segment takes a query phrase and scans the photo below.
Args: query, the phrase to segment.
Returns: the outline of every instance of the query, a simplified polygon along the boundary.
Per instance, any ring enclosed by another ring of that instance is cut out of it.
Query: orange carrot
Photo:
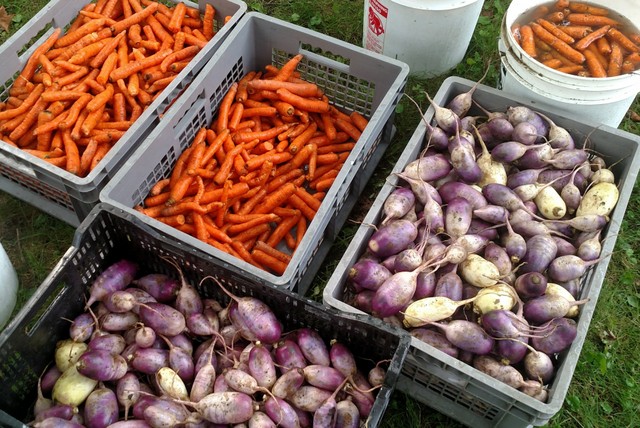
[[[279,189],[273,192],[266,196],[264,200],[253,212],[257,214],[263,214],[271,212],[274,208],[281,205],[287,201],[291,195],[293,195],[297,187],[292,183],[287,183]]]
[[[214,35],[214,27],[215,9],[211,4],[207,3],[205,6],[205,12],[203,18],[203,34],[210,40]]]
[[[168,26],[168,28],[171,32],[176,33],[181,29],[184,18],[185,18],[186,6],[183,2],[178,2],[174,8]]]
[[[620,75],[622,67],[623,57],[623,52],[620,44],[615,41],[611,43],[611,51],[608,64],[607,71],[608,76],[611,77]]]
[[[604,37],[607,32],[611,27],[609,25],[605,25],[601,27],[591,32],[591,33],[577,41],[574,43],[573,47],[578,50],[583,50],[587,48],[590,44],[603,37]]]
[[[575,42],[574,38],[569,35],[561,30],[558,26],[551,22],[542,18],[540,18],[535,21],[552,34],[567,44],[571,44]]]
[[[579,2],[574,1],[570,1],[567,7],[573,12],[576,12],[593,15],[604,16],[608,15],[609,13],[607,9]]]
[[[273,80],[282,81],[286,81],[292,76],[298,65],[303,58],[303,55],[297,54],[291,58],[281,67],[276,76],[274,76]]]
[[[633,52],[640,52],[640,47],[622,33],[622,32],[615,28],[610,28],[607,34],[610,39],[620,44],[620,46],[628,51]]]
[[[296,209],[300,210],[304,217],[306,217],[311,222],[315,216],[316,212],[312,207],[308,205],[305,201],[294,193],[288,199],[288,204],[292,207]],[[319,204],[319,201],[315,200],[318,204]]]
[[[302,215],[299,210],[298,210],[296,215],[282,218],[282,219],[276,228],[274,229],[265,242],[268,245],[275,248],[282,240],[286,234],[296,226],[299,220]]]
[[[130,27],[135,24],[139,24],[152,15],[156,11],[158,7],[158,3],[153,3],[148,6],[142,10],[133,14],[129,17],[119,21],[114,24],[110,27],[112,34],[117,34],[122,31],[126,30]]]
[[[364,132],[364,130],[368,124],[368,121],[363,115],[356,111],[353,111],[350,115],[351,120],[356,127],[361,131],[359,132]]]
[[[114,82],[120,79],[123,79],[148,67],[159,64],[168,56],[172,53],[171,49],[166,49],[144,58],[127,64],[123,66],[120,66],[111,72],[109,81]]]
[[[592,78],[593,77],[606,77],[607,74],[604,68],[594,52],[590,50],[586,50],[583,52],[586,60],[586,64]]]
[[[20,106],[14,109],[11,109],[0,112],[0,121],[14,118],[26,112],[34,105],[35,105],[40,96],[44,91],[44,85],[38,84]]]
[[[584,37],[594,30],[589,26],[567,25],[563,25],[558,27],[564,32],[575,39],[579,39]]]
[[[358,141],[361,135],[361,131],[354,125],[350,122],[340,119],[342,118],[337,118],[335,121],[336,128],[341,130],[348,134],[353,140]]]
[[[27,63],[14,82],[12,86],[19,87],[25,86],[28,81],[32,78],[37,68],[39,63],[38,59],[41,54],[45,54],[56,42],[62,32],[62,28],[56,28],[52,33],[41,45],[37,47],[27,61]]]
[[[268,254],[260,250],[254,249],[251,253],[251,255],[255,261],[257,263],[265,269],[274,272],[278,275],[283,275],[287,268],[287,264]]]
[[[579,64],[583,63],[585,60],[584,55],[550,33],[538,24],[532,22],[531,27],[534,34],[548,44],[555,50],[559,52],[573,62]]]
[[[216,128],[216,133],[220,133],[223,129],[227,128],[229,112],[232,104],[233,104],[238,88],[238,84],[234,82],[229,89],[223,98],[220,104],[218,112],[218,118]]]
[[[611,27],[619,26],[620,22],[606,16],[597,15],[585,13],[570,13],[565,17],[568,22],[573,25],[599,26],[608,25],[613,26]]]
[[[287,102],[300,109],[310,112],[324,113],[329,111],[330,107],[327,102],[322,100],[316,99],[305,98],[292,93],[285,88],[279,88],[276,92],[280,100]]]
[[[80,165],[80,157],[78,148],[75,142],[71,138],[69,129],[62,132],[62,139],[66,156],[67,157],[65,169],[69,172],[73,174],[79,174],[81,166]]]

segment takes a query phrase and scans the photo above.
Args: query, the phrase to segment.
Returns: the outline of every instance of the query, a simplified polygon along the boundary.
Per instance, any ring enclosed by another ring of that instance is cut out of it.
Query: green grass
[[[640,231],[640,190],[636,184],[616,245],[593,319],[563,407],[549,423],[550,427],[574,428],[585,427],[640,427],[640,388],[638,378],[640,363],[635,353],[640,347],[640,273],[637,265]],[[73,228],[0,191],[0,241],[7,250],[19,274],[21,283],[21,305],[54,266],[71,243]],[[313,29],[357,45],[362,42],[363,1],[341,0],[336,1],[324,0],[249,0],[249,8]],[[489,71],[484,83],[495,87],[499,78],[497,43],[501,19],[509,0],[487,0],[466,55],[461,64],[445,76],[431,79],[410,78],[405,92],[418,102],[422,110],[426,110],[427,102],[424,91],[434,95],[446,76],[455,75],[474,80],[479,80],[489,66]],[[330,252],[332,254],[321,268],[309,292],[312,298],[320,300],[324,286],[367,210],[419,121],[417,108],[405,97],[400,103],[395,119],[397,133]],[[462,425],[434,411],[402,393],[396,392],[388,406],[382,427],[457,427]],[[14,31],[47,2],[42,0],[3,0],[8,13],[21,15]],[[640,135],[640,124],[626,119],[619,128]],[[9,34],[0,31],[0,42],[5,41]],[[640,113],[640,102],[636,101],[632,108]]]

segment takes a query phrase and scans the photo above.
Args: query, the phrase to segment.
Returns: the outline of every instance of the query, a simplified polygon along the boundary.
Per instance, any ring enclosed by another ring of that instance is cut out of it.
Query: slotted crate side
[[[190,7],[199,8],[203,13],[206,4],[212,4],[216,10],[214,29],[217,33],[212,39],[149,106],[106,155],[97,167],[85,177],[79,177],[10,145],[0,142],[0,189],[76,227],[99,201],[99,194],[106,183],[115,173],[122,163],[136,148],[169,107],[174,99],[180,95],[210,58],[248,9],[245,2],[238,0],[200,0],[199,3],[185,2]],[[85,0],[53,0],[47,5],[0,47],[0,100],[6,100],[11,86],[33,51],[57,28],[66,28],[89,1]],[[224,23],[225,15],[230,17],[228,23]]]
[[[393,114],[406,82],[408,69],[406,65],[310,30],[257,13],[248,13],[197,78],[156,128],[101,193],[101,201],[118,207],[152,226],[166,236],[173,236],[202,251],[215,255],[231,275],[245,276],[275,286],[294,289],[303,295],[335,238],[389,143],[393,127]],[[298,67],[303,78],[320,85],[331,101],[336,96],[338,107],[356,110],[370,118],[369,123],[324,199],[316,215],[283,275],[279,276],[266,272],[145,215],[133,209],[142,202],[157,181],[169,176],[177,158],[190,143],[200,127],[209,126],[215,115],[221,100],[231,85],[251,70],[261,70],[268,64],[279,66],[298,53],[305,56]]]
[[[581,309],[578,321],[578,334],[570,348],[561,354],[561,362],[549,390],[549,400],[543,403],[414,338],[398,383],[397,389],[470,427],[521,427],[546,424],[561,408],[572,378],[607,270],[610,257],[606,257],[587,271],[583,278],[580,299],[590,299]],[[565,128],[579,141],[589,140],[589,146],[608,162],[619,184],[620,196],[603,236],[602,255],[611,254],[640,168],[640,137],[611,127],[579,122],[546,112],[528,101],[480,84],[474,95],[475,101],[489,111],[505,111],[509,106],[524,105],[548,115],[556,124]],[[349,313],[363,313],[345,301],[349,296],[346,288],[349,270],[366,249],[373,230],[369,227],[360,226],[324,289],[323,300],[326,305]],[[392,171],[399,172],[411,161],[417,158],[424,146],[426,127],[421,121]],[[433,99],[439,105],[445,105],[456,95],[468,91],[476,83],[459,77],[448,77]],[[378,224],[381,220],[383,203],[399,182],[398,177],[392,174],[379,193],[362,224]],[[424,116],[428,123],[433,119],[433,109],[431,107]]]
[[[99,204],[76,231],[73,244],[32,298],[0,336],[0,409],[21,421],[28,417],[36,396],[37,379],[52,359],[56,342],[68,337],[68,321],[83,312],[88,288],[100,273],[113,263],[123,258],[136,262],[140,267],[139,275],[150,273],[165,273],[177,279],[176,268],[162,258],[167,257],[177,262],[189,282],[197,287],[203,297],[217,299],[225,304],[229,299],[212,280],[201,282],[206,276],[214,276],[236,295],[256,297],[269,305],[283,324],[283,331],[291,331],[300,327],[309,327],[317,330],[328,344],[332,338],[341,341],[352,349],[362,367],[372,368],[376,361],[387,359],[391,360],[384,384],[376,398],[370,418],[370,427],[378,426],[391,396],[410,343],[407,335],[367,316],[343,314],[285,290],[274,289],[242,278],[230,278],[220,271],[217,263],[211,256],[194,251],[180,242],[166,239],[133,217],[105,204]],[[12,426],[20,426],[17,419]]]

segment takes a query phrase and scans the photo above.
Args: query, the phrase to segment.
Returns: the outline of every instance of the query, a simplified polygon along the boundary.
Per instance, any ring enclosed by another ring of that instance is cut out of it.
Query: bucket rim
[[[442,4],[436,5],[430,4],[434,2],[428,2],[412,0],[389,0],[392,2],[407,7],[420,10],[437,12],[444,11],[448,11],[460,9],[479,3],[483,3],[483,0],[457,0],[441,1]]]

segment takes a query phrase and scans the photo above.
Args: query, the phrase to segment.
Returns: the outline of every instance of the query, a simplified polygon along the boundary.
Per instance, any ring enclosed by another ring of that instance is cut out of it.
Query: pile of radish
[[[122,259],[109,267],[92,283],[85,311],[72,320],[68,338],[58,342],[53,362],[40,379],[32,427],[117,427],[124,428],[185,426],[190,427],[358,427],[365,422],[374,404],[376,391],[384,382],[386,360],[364,370],[346,344],[336,340],[327,343],[315,329],[304,327],[284,332],[282,323],[264,302],[254,297],[239,297],[230,293],[214,278],[205,278],[208,286],[219,287],[230,299],[228,304],[202,296],[180,273],[180,281],[159,273],[141,275],[138,264]]]
[[[388,195],[365,251],[349,269],[347,287],[343,300],[357,308],[409,331],[411,335],[542,401],[548,398],[547,386],[554,378],[559,354],[569,347],[577,335],[576,318],[580,312],[581,279],[588,269],[600,261],[603,232],[619,195],[613,174],[603,158],[588,148],[588,140],[577,142],[569,132],[541,113],[524,106],[512,106],[503,111],[487,111],[472,98],[476,87],[451,99],[444,107],[429,99],[434,110],[434,121],[426,125],[424,150],[397,174],[397,186]]]

